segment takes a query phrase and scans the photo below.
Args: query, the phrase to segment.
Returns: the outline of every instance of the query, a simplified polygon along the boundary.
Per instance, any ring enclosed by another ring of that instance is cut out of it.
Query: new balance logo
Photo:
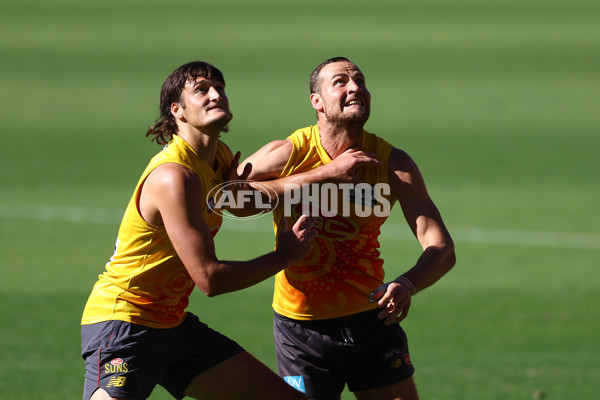
[[[111,377],[106,387],[108,388],[111,387],[122,387],[124,386],[126,381],[126,377],[121,376],[119,377]]]
[[[304,381],[303,376],[299,375],[301,376],[286,376],[282,378],[291,386],[297,390],[303,393],[306,393],[305,385]]]

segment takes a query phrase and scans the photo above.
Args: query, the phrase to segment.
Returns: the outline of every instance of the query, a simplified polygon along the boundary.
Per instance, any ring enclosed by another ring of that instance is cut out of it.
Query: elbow
[[[214,297],[228,292],[224,289],[223,285],[220,285],[215,277],[211,277],[213,278],[204,279],[200,284],[196,282],[196,286],[208,297]]]
[[[445,247],[445,257],[447,269],[448,271],[454,267],[456,263],[456,256],[455,247],[453,241],[450,241]]]
[[[211,268],[206,268],[208,269],[203,270],[201,274],[197,274],[194,278],[195,285],[208,297],[214,297],[221,294],[226,293],[223,289],[222,285],[219,284],[218,274],[214,273]]]
[[[202,285],[204,286],[197,285],[202,292],[208,297],[214,297],[220,294],[216,288],[210,285]]]

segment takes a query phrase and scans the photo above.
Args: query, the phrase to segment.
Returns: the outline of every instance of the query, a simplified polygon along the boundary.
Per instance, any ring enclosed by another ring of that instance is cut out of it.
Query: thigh
[[[90,399],[91,400],[134,400],[132,399],[118,398],[112,397],[103,389],[102,388],[98,388],[94,393]]]
[[[352,370],[348,379],[348,386],[351,392],[363,391],[378,388],[391,387],[413,376],[414,368],[410,359],[407,337],[405,333],[398,324],[386,326],[383,321],[378,319],[376,314],[370,315],[366,314],[362,324],[358,325],[354,324],[354,336],[359,338],[356,344],[352,365]]]
[[[331,400],[340,398],[346,382],[346,369],[347,363],[344,357],[345,343],[338,340],[334,330],[318,328],[323,324],[301,324],[277,315],[274,319],[274,333],[278,372],[288,384],[305,393],[309,399]]]
[[[83,400],[87,400],[94,395],[96,399],[104,393],[113,398],[144,399],[148,397],[156,385],[165,367],[160,353],[156,353],[155,330],[121,321],[108,321],[102,323],[82,326],[82,355],[85,361],[86,368]]]
[[[400,382],[390,385],[367,390],[357,391],[353,392],[358,400],[418,400],[418,396],[416,386],[413,377],[411,377]]]
[[[245,351],[232,357],[195,377],[185,391],[185,395],[195,399],[217,400],[222,399],[273,400],[301,400],[306,398],[302,393],[294,389],[267,367],[251,355]]]
[[[169,363],[159,382],[174,398],[179,399],[184,398],[184,393],[189,384],[198,376],[240,353],[244,351],[242,347],[234,341],[222,334],[212,329],[198,319],[194,314],[188,313],[184,322],[170,332],[167,342],[169,346]]]

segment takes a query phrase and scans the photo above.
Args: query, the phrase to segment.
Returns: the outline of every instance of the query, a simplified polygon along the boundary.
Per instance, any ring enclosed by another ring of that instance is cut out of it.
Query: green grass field
[[[315,120],[308,99],[308,77],[314,66],[328,57],[342,55],[356,62],[365,74],[374,101],[368,129],[409,152],[421,167],[430,191],[456,241],[458,264],[440,283],[415,297],[405,328],[409,336],[417,383],[422,400],[533,399],[543,392],[548,400],[592,400],[600,397],[600,214],[598,210],[600,161],[600,2],[589,0],[330,1],[146,1],[2,0],[0,7],[0,116],[1,120],[0,175],[0,400],[81,398],[84,365],[79,355],[79,318],[88,293],[112,251],[121,214],[141,171],[159,147],[143,136],[156,117],[160,84],[175,67],[196,58],[213,62],[224,71],[234,119],[224,141],[247,156],[268,141],[283,137]],[[215,328],[237,340],[270,367],[275,368],[271,329],[271,279],[251,289],[210,299],[194,292],[190,309]],[[268,218],[251,221],[226,221],[216,241],[218,255],[225,259],[247,259],[268,251],[274,242]],[[409,269],[419,253],[418,243],[411,237],[397,209],[382,233],[382,249],[390,277]],[[169,399],[166,391],[157,387],[151,399]]]

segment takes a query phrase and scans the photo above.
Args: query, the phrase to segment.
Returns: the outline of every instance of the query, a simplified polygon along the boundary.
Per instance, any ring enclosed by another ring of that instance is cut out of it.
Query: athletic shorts
[[[102,388],[112,397],[130,398],[135,400],[148,398],[156,385],[162,385],[175,399],[182,399],[187,386],[196,376],[244,350],[237,343],[210,328],[199,320],[194,314],[188,313],[184,321],[178,327],[166,329],[156,329],[117,320],[82,326],[82,353],[86,369],[83,400],[88,400],[98,388]]]
[[[370,311],[334,319],[311,321],[292,320],[276,313],[274,320],[274,332],[278,372],[290,385],[307,394],[309,399],[338,398],[347,382],[350,391],[366,390],[385,386],[402,381],[413,375],[414,369],[410,360],[406,335],[398,323],[387,327],[377,316],[380,310],[376,309]]]

